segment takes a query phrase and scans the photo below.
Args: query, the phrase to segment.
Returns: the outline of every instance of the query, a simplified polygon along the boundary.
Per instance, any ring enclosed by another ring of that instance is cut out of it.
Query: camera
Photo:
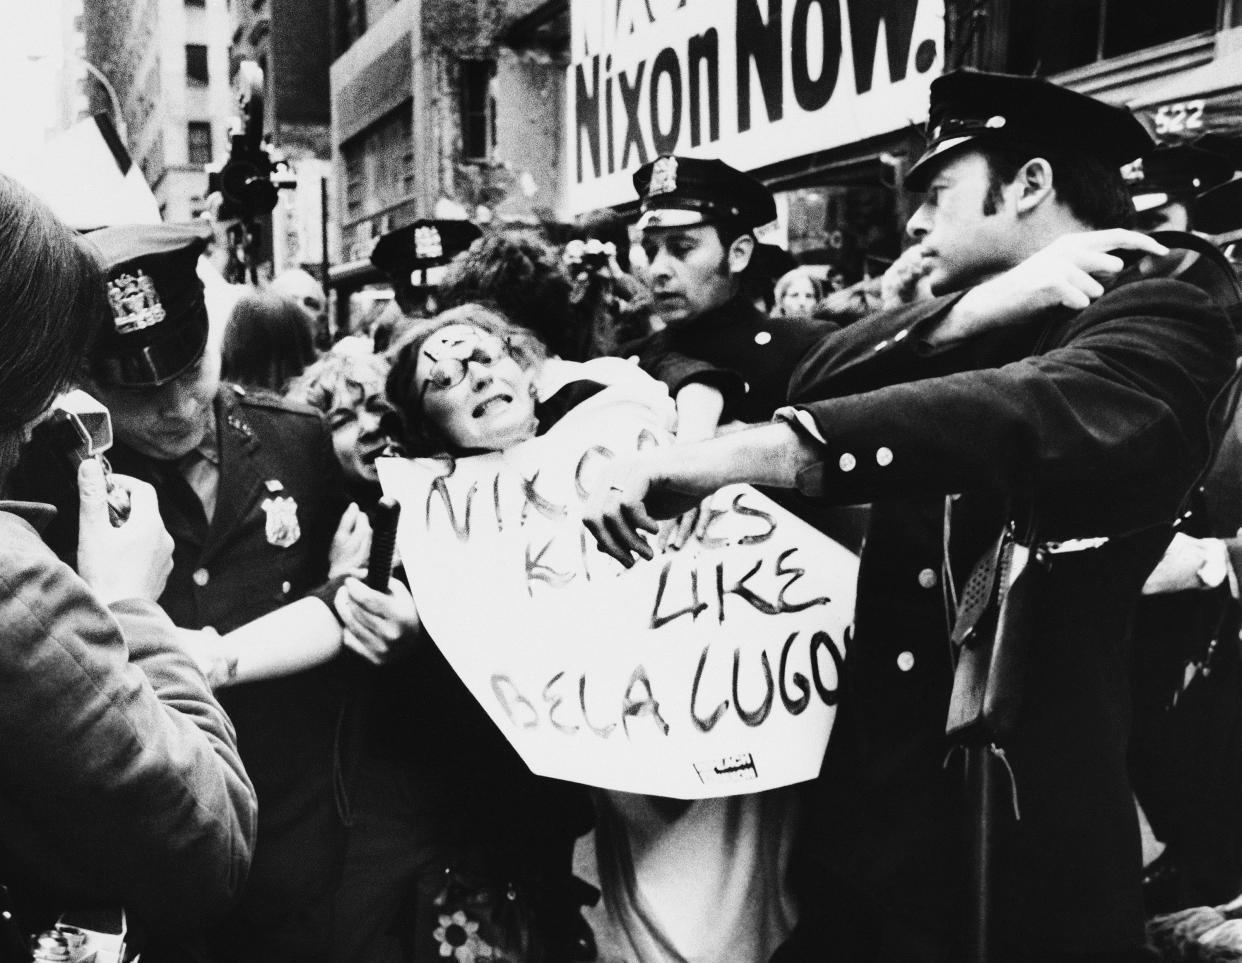
[[[583,240],[575,239],[566,244],[563,256],[566,266],[572,270],[600,270],[606,268],[616,253],[616,246],[611,242],[602,242],[597,239]]]
[[[103,454],[112,447],[113,437],[110,414],[107,408],[85,391],[77,388],[59,396],[54,400],[47,416],[32,430],[31,441],[54,455],[75,477],[81,463],[92,458],[98,460],[103,468],[107,484],[110,519],[115,527],[123,524],[130,512],[129,494],[124,488],[113,483],[110,466]]]

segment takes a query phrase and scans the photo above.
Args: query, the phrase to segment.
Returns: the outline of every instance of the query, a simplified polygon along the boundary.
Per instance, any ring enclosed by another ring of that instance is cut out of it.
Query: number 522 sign
[[[1207,103],[1203,98],[1161,105],[1153,113],[1155,132],[1160,138],[1176,137],[1201,133],[1204,128],[1204,111]]]

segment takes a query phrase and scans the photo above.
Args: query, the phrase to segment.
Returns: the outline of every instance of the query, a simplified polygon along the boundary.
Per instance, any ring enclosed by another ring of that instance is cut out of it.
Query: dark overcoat
[[[819,783],[820,817],[811,816],[805,845],[892,913],[918,919],[922,926],[961,933],[964,866],[960,767],[945,763],[952,747],[944,732],[954,663],[943,591],[946,572],[958,588],[1007,517],[1033,518],[1040,541],[1108,540],[1055,555],[1036,623],[1019,729],[1004,745],[1021,820],[1005,807],[997,858],[997,931],[1016,946],[1095,951],[1136,945],[1142,938],[1139,837],[1125,760],[1130,709],[1127,633],[1139,590],[1167,541],[1169,525],[1208,456],[1208,407],[1233,370],[1233,338],[1224,314],[1198,289],[1179,281],[1152,279],[1119,284],[1084,311],[1051,310],[1030,323],[936,350],[925,335],[953,307],[956,295],[879,314],[841,331],[812,351],[793,379],[790,399],[813,418],[823,454],[799,479],[800,490],[838,504],[872,500],[873,514],[860,572],[855,632],[847,657],[847,703]],[[940,515],[948,496],[952,522],[946,536]]]

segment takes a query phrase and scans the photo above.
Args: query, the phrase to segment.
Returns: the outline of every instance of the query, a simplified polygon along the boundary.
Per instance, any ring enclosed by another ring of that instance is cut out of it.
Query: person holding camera
[[[130,492],[130,514],[118,528],[110,522],[102,466],[90,458],[78,470],[78,573],[59,560],[38,533],[54,511],[46,504],[0,500],[0,893],[7,903],[0,914],[0,960],[29,960],[28,936],[49,926],[68,907],[120,906],[147,937],[143,960],[190,959],[180,937],[220,917],[241,891],[251,859],[256,823],[256,798],[238,756],[233,728],[205,681],[179,645],[172,622],[156,603],[172,568],[172,541],[165,531],[152,487],[129,477],[116,479]],[[0,361],[0,485],[4,489],[30,429],[76,371],[106,303],[101,273],[91,253],[45,206],[11,179],[0,175],[0,333],[5,349]]]
[[[204,289],[195,269],[205,241],[195,227],[162,224],[117,226],[90,235],[104,259],[108,299],[88,361],[88,386],[112,413],[118,443],[109,454],[115,468],[151,483],[175,544],[172,571],[160,600],[221,698],[240,735],[242,759],[260,797],[258,839],[251,872],[237,910],[210,934],[211,949],[220,960],[309,961],[326,958],[330,942],[332,896],[339,881],[348,806],[340,720],[347,693],[357,680],[346,648],[369,662],[380,662],[415,634],[419,622],[407,588],[390,580],[388,593],[372,590],[354,576],[366,562],[371,536],[366,516],[349,502],[329,430],[318,411],[271,394],[220,382],[218,352],[208,341]]]

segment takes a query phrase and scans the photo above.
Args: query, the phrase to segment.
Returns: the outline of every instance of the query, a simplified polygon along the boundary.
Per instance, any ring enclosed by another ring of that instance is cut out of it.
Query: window
[[[359,137],[341,146],[345,168],[346,189],[345,194],[347,214],[352,218],[361,215],[364,209],[366,164],[365,137]]]
[[[374,195],[381,205],[386,206],[402,199],[411,192],[413,185],[412,111],[408,105],[391,113],[372,128],[368,137],[370,150],[375,160]]]
[[[414,188],[412,125],[411,106],[408,101],[342,145],[345,174],[345,203],[347,217],[355,218],[390,207],[407,199]]]
[[[415,191],[414,154],[412,119],[412,112],[407,108],[402,114],[402,128],[400,145],[401,156],[400,191],[407,196]]]
[[[197,85],[206,85],[209,81],[209,77],[207,57],[207,49],[205,45],[190,44],[185,46],[186,58],[186,73],[187,83]]]
[[[342,50],[346,49],[366,32],[368,25],[366,0],[338,0],[338,21],[340,34],[338,41]]]
[[[1008,71],[1013,73],[1045,76],[1214,30],[1217,16],[1217,0],[1180,0],[1176,4],[1164,0],[1012,0],[1011,11]]]
[[[210,122],[200,121],[191,121],[188,125],[187,147],[188,159],[189,164],[204,165],[210,163],[213,157],[212,131]]]
[[[486,161],[490,159],[495,143],[495,103],[491,90],[491,83],[495,70],[495,62],[490,60],[463,60],[459,65],[460,116],[463,159],[473,161]]]

